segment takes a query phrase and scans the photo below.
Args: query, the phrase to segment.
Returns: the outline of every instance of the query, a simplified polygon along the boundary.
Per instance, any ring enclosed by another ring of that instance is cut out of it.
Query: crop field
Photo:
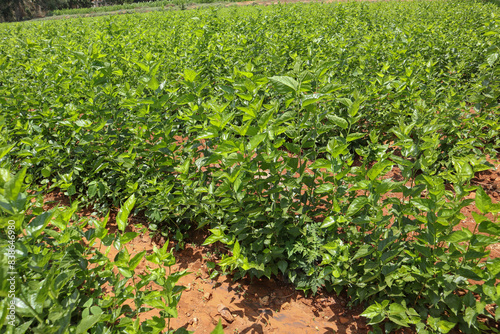
[[[324,3],[200,9],[0,25],[0,221],[1,235],[0,330],[11,333],[174,333],[169,318],[177,318],[177,307],[184,287],[175,284],[187,271],[170,271],[176,260],[168,245],[132,256],[124,246],[139,235],[130,229],[132,219],[144,221],[150,234],[170,239],[179,250],[199,231],[206,233],[203,245],[222,250],[211,273],[231,273],[233,278],[266,278],[289,284],[310,295],[322,292],[347,296],[350,305],[359,305],[372,333],[390,333],[406,327],[417,333],[499,332],[500,310],[500,175],[494,168],[500,164],[500,7],[476,1],[416,1]],[[68,197],[70,206],[47,208],[43,199],[53,193]],[[106,219],[88,219],[76,213],[89,208]],[[145,320],[139,314],[155,307],[161,316]],[[135,269],[147,259],[147,275]],[[109,218],[117,222],[115,231],[105,226]],[[15,268],[16,284],[6,281]],[[112,297],[105,293],[105,286],[114,286]],[[108,257],[112,244],[117,251],[115,258]],[[221,321],[214,332],[222,333]],[[144,290],[154,284],[158,289]]]

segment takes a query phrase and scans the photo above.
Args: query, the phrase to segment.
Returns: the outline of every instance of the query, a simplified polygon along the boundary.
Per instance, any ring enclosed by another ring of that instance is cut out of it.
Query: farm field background
[[[318,331],[392,332],[407,326],[418,333],[500,331],[499,184],[499,98],[500,8],[479,1],[439,1],[325,3],[200,9],[0,25],[0,208],[0,227],[15,222],[19,296],[15,321],[29,333],[51,329],[101,333],[107,326],[111,332],[159,332],[170,325],[159,319],[181,317],[176,310],[185,280],[188,260],[174,266],[173,255],[189,254],[193,240],[206,246],[203,260],[190,255],[206,288],[228,271],[234,279],[261,281],[269,290],[275,281],[279,293],[292,286],[307,293],[322,293],[321,308],[340,311],[327,302],[339,294],[344,309],[354,304],[369,325],[350,325],[333,313]],[[245,332],[235,324],[264,332],[288,297],[245,295],[255,299],[255,317],[241,311],[241,320],[228,321],[222,308],[205,319],[223,317],[226,330]],[[167,246],[159,249],[131,249],[142,233]],[[7,317],[8,286],[1,285],[0,319]],[[188,328],[208,333],[216,324],[192,321]],[[145,304],[158,310],[160,318],[147,318]],[[219,300],[198,290],[200,303]],[[160,287],[165,295],[143,292],[150,286]],[[114,284],[112,299],[99,294]],[[97,217],[107,216],[114,223],[107,228]],[[63,197],[67,207],[46,201]],[[97,244],[108,247],[104,255],[92,248]],[[1,236],[2,250],[10,245],[6,234]],[[164,279],[170,268],[182,270]],[[7,261],[3,261],[1,276],[6,277]],[[147,231],[131,223],[143,222]],[[165,248],[173,244],[175,253]]]

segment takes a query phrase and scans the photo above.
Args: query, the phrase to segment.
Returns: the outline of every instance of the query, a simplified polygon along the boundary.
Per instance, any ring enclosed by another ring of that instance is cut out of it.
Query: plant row
[[[493,168],[486,157],[497,158],[499,146],[499,8],[477,2],[454,1],[442,2],[417,1],[400,3],[353,3],[198,10],[1,26],[0,35],[0,92],[3,162],[18,170],[26,165],[30,173],[27,181],[41,191],[60,190],[103,211],[122,205],[124,198],[136,198],[136,212],[142,212],[151,221],[150,228],[183,241],[191,228],[209,228],[211,233],[205,243],[222,242],[231,250],[218,264],[239,276],[279,276],[306,291],[322,288],[348,293],[354,303],[365,302],[370,323],[388,331],[413,325],[419,332],[447,332],[456,327],[467,333],[494,327],[500,316],[499,297],[500,259],[489,259],[489,248],[499,241],[498,213],[500,209],[482,189],[470,182],[477,173]],[[463,228],[462,208],[475,204],[474,231]]]
[[[124,232],[129,214],[134,205],[133,198],[125,203],[116,218],[119,232],[114,232],[108,227],[109,213],[104,219],[84,218],[77,215],[79,204],[76,200],[68,207],[57,206],[45,211],[43,194],[26,193],[26,167],[13,176],[8,169],[0,168],[0,227],[5,233],[0,234],[0,297],[0,328],[3,333],[157,333],[190,334],[185,328],[171,329],[170,319],[178,316],[177,308],[184,286],[176,285],[179,279],[189,273],[185,270],[171,273],[171,268],[176,262],[172,250],[168,251],[168,242],[160,249],[155,248],[148,256],[145,250],[131,256],[126,245],[138,236],[138,232]],[[159,314],[148,319],[140,319],[150,310],[154,310]],[[212,334],[223,334],[220,322]],[[116,255],[111,260],[110,251],[116,249]],[[138,271],[139,263],[144,269]]]

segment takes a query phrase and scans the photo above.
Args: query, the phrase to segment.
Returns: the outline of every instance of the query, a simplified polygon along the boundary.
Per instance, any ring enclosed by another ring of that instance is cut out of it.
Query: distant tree
[[[40,10],[33,1],[25,0],[4,0],[0,2],[0,21],[16,21],[31,17],[35,14],[37,10]]]
[[[92,6],[92,0],[0,0],[0,22],[9,21],[17,21],[32,18],[38,16],[43,16],[47,11],[72,8],[87,8]]]
[[[92,7],[92,0],[37,0],[37,2],[44,3],[47,10],[55,10],[73,8],[85,8]]]

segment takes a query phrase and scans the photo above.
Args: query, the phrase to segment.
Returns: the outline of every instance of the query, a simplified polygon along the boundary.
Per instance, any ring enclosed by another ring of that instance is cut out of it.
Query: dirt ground
[[[210,258],[205,248],[190,244],[183,250],[176,253],[178,263],[175,269],[186,269],[192,273],[181,279],[180,283],[189,288],[183,293],[179,307],[179,318],[173,321],[174,327],[185,326],[189,330],[195,330],[195,333],[210,333],[217,323],[218,319],[222,317],[225,333],[363,333],[368,331],[364,318],[358,315],[362,312],[360,308],[349,310],[345,298],[326,293],[305,297],[303,293],[297,291],[289,284],[284,283],[278,279],[254,279],[252,283],[249,279],[234,281],[228,276],[221,276],[213,280],[209,278],[209,273],[205,264]]]

